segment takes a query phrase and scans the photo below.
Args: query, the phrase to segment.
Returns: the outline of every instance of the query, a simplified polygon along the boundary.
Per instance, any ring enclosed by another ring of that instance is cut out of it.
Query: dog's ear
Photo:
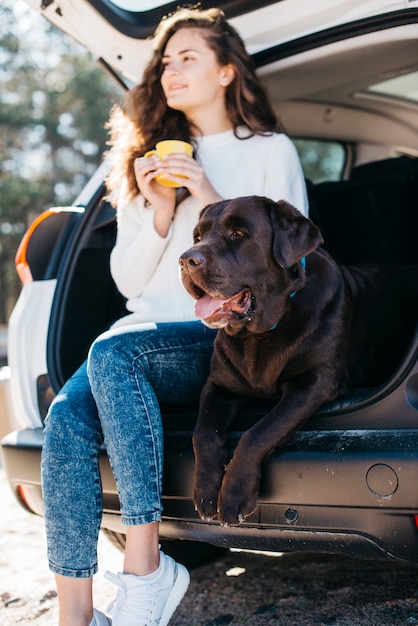
[[[273,251],[274,257],[278,264],[283,268],[288,268],[310,253],[323,243],[323,239],[319,228],[310,220],[302,215],[295,207],[280,199],[277,203],[271,202],[271,217],[273,228]]]

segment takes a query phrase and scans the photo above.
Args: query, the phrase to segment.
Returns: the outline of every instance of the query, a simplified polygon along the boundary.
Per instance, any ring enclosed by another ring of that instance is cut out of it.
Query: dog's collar
[[[303,270],[304,269],[306,268],[306,257],[302,257],[300,260]],[[289,297],[292,298],[296,295],[297,292],[295,291],[291,293]],[[275,329],[277,327],[277,323],[275,323],[270,329],[270,331]]]
[[[306,268],[306,257],[302,257],[300,260],[303,270],[304,269]],[[294,297],[297,292],[295,291],[291,293],[289,297],[292,298]]]

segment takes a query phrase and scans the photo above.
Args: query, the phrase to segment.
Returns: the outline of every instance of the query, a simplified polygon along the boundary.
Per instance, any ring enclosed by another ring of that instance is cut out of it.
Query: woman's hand
[[[155,209],[155,214],[154,225],[157,232],[162,238],[167,235],[175,210],[176,193],[174,188],[166,187],[158,183],[155,178],[159,172],[159,165],[162,163],[156,155],[151,157],[141,157],[134,160],[134,171],[136,179],[140,192],[145,198]]]
[[[190,191],[191,195],[195,197],[201,202],[203,206],[223,199],[214,188],[207,177],[201,165],[193,158],[185,154],[177,153],[165,156],[162,161],[157,160],[158,164],[156,174],[163,173],[165,177],[185,187]]]

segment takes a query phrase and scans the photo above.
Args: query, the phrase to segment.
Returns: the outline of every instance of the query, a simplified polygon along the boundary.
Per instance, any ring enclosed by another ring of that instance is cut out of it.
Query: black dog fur
[[[252,196],[218,202],[208,206],[202,212],[194,234],[194,245],[180,257],[181,279],[186,289],[196,300],[196,313],[209,326],[218,329],[209,378],[201,393],[199,415],[193,437],[196,467],[194,496],[196,508],[204,520],[216,518],[224,525],[239,524],[256,508],[262,465],[267,456],[325,403],[337,399],[349,387],[380,385],[399,363],[411,339],[418,317],[418,267],[341,267],[320,246],[323,242],[319,228],[284,201],[274,202],[266,198]],[[275,400],[274,408],[242,435],[231,460],[226,457],[226,430],[244,402],[253,397]]]

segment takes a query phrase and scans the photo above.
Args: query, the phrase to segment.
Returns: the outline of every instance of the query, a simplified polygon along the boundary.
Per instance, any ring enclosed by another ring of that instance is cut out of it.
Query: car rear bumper
[[[238,527],[222,527],[215,521],[210,523],[201,521],[195,512],[192,499],[194,463],[190,432],[168,431],[165,436],[164,516],[161,526],[161,537],[202,541],[225,547],[282,552],[300,550],[339,553],[362,558],[399,559],[418,563],[418,430],[391,430],[299,431],[288,443],[272,455],[265,467],[257,510]],[[40,457],[43,440],[42,428],[9,433],[1,442],[5,469],[15,495],[22,505],[42,516],[42,502],[40,472]],[[117,490],[104,449],[101,458],[104,504],[103,527],[118,532],[125,532],[120,520]],[[239,436],[238,432],[230,436],[231,450]]]

